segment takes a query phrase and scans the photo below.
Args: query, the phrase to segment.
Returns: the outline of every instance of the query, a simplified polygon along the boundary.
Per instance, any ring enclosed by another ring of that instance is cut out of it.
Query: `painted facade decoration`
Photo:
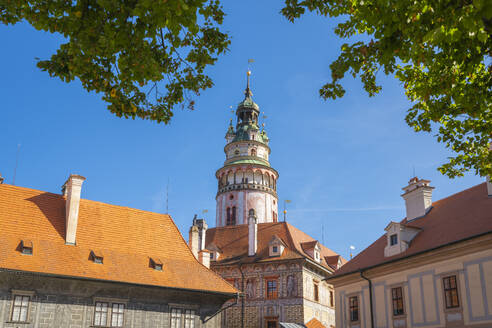
[[[412,207],[406,213],[411,215],[400,222],[391,222],[386,228],[386,233],[327,280],[335,286],[337,303],[336,314],[336,328],[399,327],[403,328],[418,327],[456,327],[479,328],[492,327],[492,195],[488,195],[486,182],[433,203],[430,200],[432,187],[429,187],[429,181],[415,178],[410,181],[410,187],[405,187],[403,196],[407,206]],[[416,195],[409,202],[408,193],[409,189]],[[419,205],[421,210],[416,216],[412,214]]]
[[[278,221],[278,201],[276,189],[278,174],[270,165],[269,160],[270,149],[268,145],[269,139],[263,127],[260,131],[258,119],[260,113],[259,107],[252,99],[252,93],[249,87],[249,71],[248,74],[248,81],[244,100],[239,103],[236,112],[237,120],[235,128],[231,123],[225,137],[227,143],[224,149],[226,156],[224,166],[217,171],[218,189],[216,197],[216,227],[248,223],[246,219],[250,209],[254,209],[259,223]]]

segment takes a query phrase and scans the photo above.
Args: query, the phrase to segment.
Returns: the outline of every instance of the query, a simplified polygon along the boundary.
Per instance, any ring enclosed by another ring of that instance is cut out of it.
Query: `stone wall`
[[[124,327],[138,328],[143,327],[170,327],[170,308],[191,309],[195,311],[194,322],[195,327],[207,328],[220,327],[220,315],[203,324],[200,317],[205,318],[216,312],[225,300],[224,296],[179,290],[174,290],[155,287],[143,287],[124,284],[42,276],[24,273],[0,271],[0,328],[45,328],[57,327],[78,328],[92,327],[94,323],[95,302],[99,301],[121,303],[125,304],[124,315]],[[28,319],[26,323],[11,322],[12,317],[13,295],[25,294],[30,296]]]

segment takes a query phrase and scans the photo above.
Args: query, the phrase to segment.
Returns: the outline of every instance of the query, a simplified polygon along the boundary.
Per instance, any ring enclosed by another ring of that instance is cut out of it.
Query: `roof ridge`
[[[469,191],[470,190],[486,184],[486,182],[482,182],[482,183],[472,186],[468,188],[455,193],[447,196],[438,200],[437,200],[434,202],[432,202],[432,205],[436,204],[447,199],[458,195]]]
[[[81,201],[86,202],[105,205],[106,206],[121,208],[131,210],[136,212],[140,212],[172,218],[171,215],[167,214],[159,213],[150,211],[122,205],[118,205],[84,198],[80,198]],[[18,189],[25,190],[42,193],[42,194],[52,196],[53,198],[66,199],[63,195],[48,191],[41,190],[27,187],[13,185],[7,184],[1,184],[0,186],[10,188],[14,190]]]

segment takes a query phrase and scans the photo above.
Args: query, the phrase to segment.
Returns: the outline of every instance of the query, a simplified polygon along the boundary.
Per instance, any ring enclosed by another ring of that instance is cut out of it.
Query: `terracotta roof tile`
[[[208,291],[231,294],[238,292],[231,285],[199,263],[194,257],[170,216],[140,210],[81,199],[77,231],[76,246],[65,245],[65,200],[61,195],[25,188],[2,184],[0,188],[0,268],[66,276],[70,276],[156,286]],[[32,240],[35,247],[34,256],[24,256],[16,249],[20,240]],[[158,259],[163,263],[162,273],[149,267],[149,255]],[[97,264],[88,259],[92,250],[104,255],[104,264]]]
[[[301,243],[317,243],[313,238],[286,222],[279,222],[275,223],[262,223],[258,224],[258,240],[257,255],[253,257],[248,256],[248,225],[228,226],[208,229],[206,235],[206,247],[211,244],[218,248],[222,251],[219,259],[218,264],[231,264],[239,262],[261,262],[276,261],[288,259],[312,258],[301,248]],[[276,236],[282,240],[286,246],[282,255],[275,257],[269,257],[269,243],[272,239],[272,236]],[[338,255],[331,250],[320,244],[322,258],[326,256],[333,256]],[[321,265],[329,267],[323,259]]]
[[[320,321],[315,318],[313,318],[308,322],[304,325],[308,328],[326,328]]]
[[[424,217],[409,221],[405,219],[401,221],[407,226],[422,229],[412,241],[405,252],[391,257],[384,257],[384,249],[386,245],[386,235],[383,235],[336,272],[334,276],[346,274],[377,265],[416,254],[485,233],[492,232],[492,198],[488,197],[486,183],[482,183],[433,203],[432,208]]]

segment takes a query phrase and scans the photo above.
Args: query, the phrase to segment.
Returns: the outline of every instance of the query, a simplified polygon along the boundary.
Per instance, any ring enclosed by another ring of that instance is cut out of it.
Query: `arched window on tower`
[[[256,149],[252,148],[254,149],[251,149],[251,156],[256,156]]]
[[[232,207],[232,212],[231,225],[236,225],[236,207],[234,207],[236,206]]]
[[[227,209],[226,225],[231,225],[231,209],[229,206]]]

